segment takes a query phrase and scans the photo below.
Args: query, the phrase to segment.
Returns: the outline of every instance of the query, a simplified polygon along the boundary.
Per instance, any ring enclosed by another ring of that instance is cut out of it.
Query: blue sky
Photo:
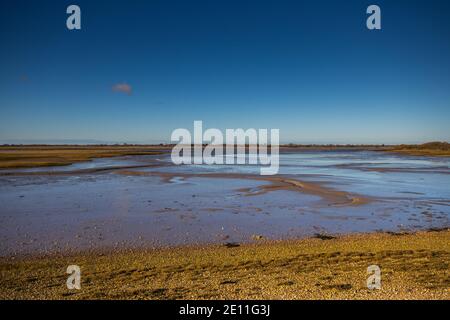
[[[17,0],[0,3],[0,142],[40,141],[96,141],[145,143],[168,142],[172,131],[178,127],[192,129],[194,120],[203,120],[204,128],[279,128],[281,143],[411,143],[450,139],[450,1],[440,1],[299,1],[214,0],[204,1],[101,1],[97,0],[79,1]],[[382,31],[369,31],[366,27],[366,7],[377,3],[382,9]],[[78,3],[82,12],[82,31],[69,31],[66,27],[66,7]],[[130,85],[131,94],[113,89],[115,85]]]

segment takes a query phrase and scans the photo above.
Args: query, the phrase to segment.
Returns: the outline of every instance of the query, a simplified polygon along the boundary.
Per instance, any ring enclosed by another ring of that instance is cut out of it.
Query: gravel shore
[[[273,241],[255,240],[254,244],[230,244],[199,247],[185,247],[114,252],[84,252],[73,255],[40,257],[0,258],[0,299],[7,299],[450,299],[450,230],[404,234],[377,233],[343,236],[336,238],[324,237],[287,241]],[[67,277],[66,270],[69,265],[78,265],[81,269],[81,290],[68,290],[66,284]],[[381,270],[381,290],[371,290],[367,289],[368,265],[378,265]]]

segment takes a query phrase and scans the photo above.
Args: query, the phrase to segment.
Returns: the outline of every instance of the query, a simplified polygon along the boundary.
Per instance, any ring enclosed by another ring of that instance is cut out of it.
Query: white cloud
[[[113,91],[116,92],[126,93],[127,95],[131,95],[132,91],[132,87],[126,83],[117,83],[119,84],[115,84],[112,88]]]

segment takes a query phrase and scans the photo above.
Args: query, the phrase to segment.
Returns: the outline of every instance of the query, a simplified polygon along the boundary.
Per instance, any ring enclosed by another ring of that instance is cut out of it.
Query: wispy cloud
[[[124,93],[128,95],[131,95],[132,91],[132,87],[126,83],[118,83],[113,86],[112,89],[115,92],[119,92]]]

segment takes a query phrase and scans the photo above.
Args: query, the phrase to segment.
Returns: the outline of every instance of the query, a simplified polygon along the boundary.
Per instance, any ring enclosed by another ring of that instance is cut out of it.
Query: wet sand
[[[175,178],[181,178],[185,179],[190,178],[232,179],[251,180],[269,182],[269,184],[262,185],[255,190],[255,188],[242,188],[238,190],[245,193],[246,196],[253,196],[262,195],[274,191],[292,191],[320,197],[326,205],[333,206],[344,206],[361,205],[369,203],[370,199],[366,197],[332,189],[326,187],[320,183],[306,182],[291,178],[283,177],[279,175],[274,177],[270,176],[263,176],[243,174],[233,174],[229,173],[219,174],[210,173],[188,174],[184,173],[146,172],[121,170],[117,172],[124,175],[149,176],[158,176],[164,179],[164,181],[169,182]]]
[[[165,249],[79,252],[74,254],[12,259],[0,258],[0,299],[443,299],[450,300],[450,277],[448,272],[450,264],[450,230],[443,230],[438,232],[421,232],[413,234],[392,234],[380,233],[343,236],[337,238],[325,237],[291,241],[269,241],[261,240],[257,243],[241,245],[236,244],[176,247]],[[66,267],[75,264],[81,267],[81,290],[68,290],[66,286]],[[368,265],[378,265],[381,270],[381,290],[368,290],[367,285],[367,269]]]
[[[273,239],[291,239],[308,237],[317,233],[334,235],[361,232],[392,231],[414,231],[449,226],[448,161],[443,159],[420,158],[388,155],[375,152],[320,151],[312,153],[281,153],[281,173],[276,176],[260,176],[256,166],[173,166],[168,155],[139,155],[110,158],[99,158],[66,166],[43,167],[0,170],[0,256],[18,257],[33,254],[70,253],[78,250],[147,248],[171,246],[217,244],[228,242],[248,243],[260,238]]]

